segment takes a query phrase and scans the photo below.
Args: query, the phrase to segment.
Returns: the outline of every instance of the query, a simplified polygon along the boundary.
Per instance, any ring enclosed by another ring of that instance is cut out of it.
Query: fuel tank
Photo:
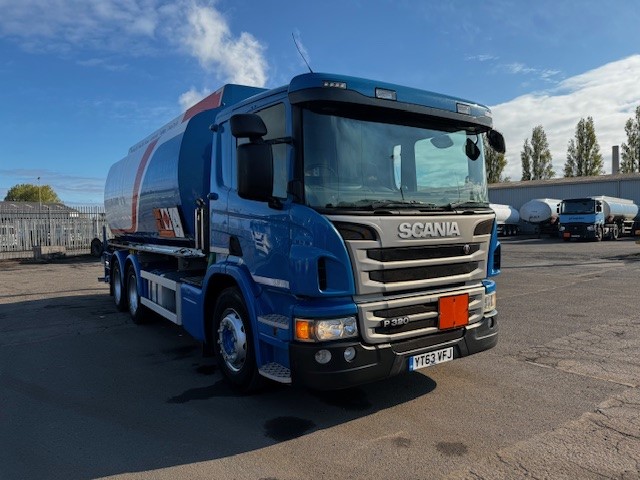
[[[129,154],[110,167],[105,185],[104,202],[107,222],[115,238],[125,238],[131,241],[192,246],[194,242],[195,225],[194,214],[199,199],[207,203],[210,182],[213,134],[209,129],[220,110],[263,91],[263,89],[238,85],[225,85],[129,149]]]
[[[541,198],[537,199],[532,199],[521,206],[519,210],[520,218],[524,221],[535,224],[548,221],[557,216],[557,207],[561,200],[549,198]]]
[[[610,221],[613,219],[623,219],[627,221],[632,221],[638,216],[638,206],[631,200],[605,196],[591,197],[602,202],[603,211],[604,217]]]
[[[497,224],[516,224],[520,221],[520,216],[517,210],[510,205],[496,204],[489,204],[490,208],[495,212],[496,216],[496,220]]]

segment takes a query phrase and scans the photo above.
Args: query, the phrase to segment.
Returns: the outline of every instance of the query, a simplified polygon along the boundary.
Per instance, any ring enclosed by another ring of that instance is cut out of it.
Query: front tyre
[[[602,241],[603,237],[603,228],[599,226],[596,226],[596,232],[595,241],[599,242]]]
[[[243,393],[248,393],[260,388],[262,377],[258,374],[255,357],[255,351],[249,317],[242,295],[237,288],[226,288],[219,297],[214,310],[212,331],[214,351],[220,370],[230,383]]]
[[[620,234],[620,230],[618,224],[614,224],[611,235],[612,240],[618,240]]]

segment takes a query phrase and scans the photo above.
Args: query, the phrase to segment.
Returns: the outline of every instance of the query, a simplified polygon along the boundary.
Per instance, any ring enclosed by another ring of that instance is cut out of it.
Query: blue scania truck
[[[129,154],[110,168],[105,188],[106,217],[112,234],[104,253],[105,278],[118,309],[128,311],[133,321],[140,324],[153,312],[181,326],[216,356],[221,372],[236,387],[244,392],[257,389],[265,378],[320,389],[340,389],[385,378],[487,350],[496,345],[498,330],[494,276],[500,272],[500,252],[494,212],[489,207],[482,135],[495,150],[504,152],[504,137],[492,128],[491,110],[477,103],[398,85],[339,75],[311,73],[294,77],[288,85],[271,90],[228,84],[129,149]]]

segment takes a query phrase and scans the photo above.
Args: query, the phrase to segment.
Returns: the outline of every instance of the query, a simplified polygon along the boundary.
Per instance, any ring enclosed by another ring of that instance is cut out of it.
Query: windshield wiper
[[[416,200],[409,200],[405,201],[397,200],[385,200],[387,201],[379,200],[364,199],[354,202],[340,202],[334,207],[334,204],[329,204],[325,207],[332,208],[347,208],[367,209],[375,210],[385,208],[406,208],[429,209],[441,208],[436,205],[437,204],[424,202]]]
[[[464,202],[456,202],[450,203],[446,206],[451,210],[463,209],[472,208],[489,208],[489,202],[466,201]]]

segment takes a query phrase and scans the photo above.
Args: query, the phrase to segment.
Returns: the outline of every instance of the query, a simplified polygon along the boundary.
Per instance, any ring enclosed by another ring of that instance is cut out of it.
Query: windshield
[[[587,214],[594,213],[595,204],[594,200],[584,199],[585,200],[570,201],[566,201],[562,202],[561,213],[566,214]]]
[[[317,113],[304,109],[303,120],[305,196],[307,205],[317,208],[360,208],[364,209],[390,207],[456,208],[462,206],[488,206],[488,200],[482,139],[479,135],[453,128],[444,129],[419,127],[371,121]]]

